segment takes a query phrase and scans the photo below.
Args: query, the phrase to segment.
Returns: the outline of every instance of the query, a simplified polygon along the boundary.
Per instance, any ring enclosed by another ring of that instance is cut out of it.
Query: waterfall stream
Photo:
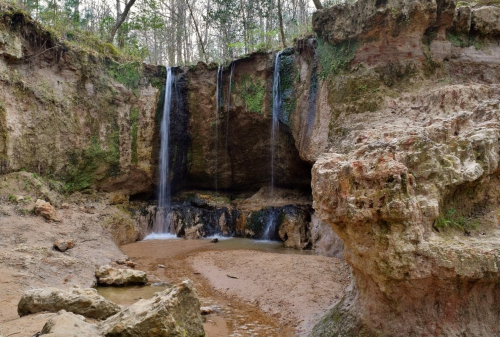
[[[278,141],[279,127],[279,115],[281,108],[282,102],[280,88],[280,75],[279,71],[280,63],[280,56],[282,52],[281,50],[280,52],[276,53],[275,58],[274,64],[273,83],[272,94],[273,98],[272,115],[271,140],[271,180],[270,184],[271,190],[271,197],[274,193],[275,175],[275,157],[276,153],[275,146]]]
[[[171,203],[171,194],[169,162],[169,151],[170,117],[172,98],[172,93],[175,83],[174,75],[172,73],[172,68],[168,66],[165,88],[164,104],[163,113],[160,129],[160,137],[161,139],[159,161],[158,207],[156,217],[156,222],[152,232],[159,234],[170,233],[171,231],[169,217],[170,217]]]
[[[222,82],[223,68],[220,64],[217,71],[216,94],[216,101],[215,124],[215,155],[216,159],[215,166],[215,191],[218,192],[218,178],[219,170],[218,166],[219,148],[219,125],[218,125],[220,113],[221,108],[223,104],[222,99],[222,92],[223,84]]]
[[[228,147],[229,127],[229,112],[231,108],[231,97],[232,81],[235,65],[235,61],[233,60],[231,64],[230,76],[229,81],[228,92],[228,96],[226,108],[226,140],[225,138],[226,155],[228,152]]]
[[[280,56],[282,52],[281,50],[280,52],[276,53],[274,63],[273,81],[272,96],[273,98],[271,132],[271,172],[270,193],[270,197],[273,197],[274,193],[275,177],[275,171],[276,143],[278,142],[279,128],[279,114],[281,109],[282,101],[280,89]],[[270,240],[275,229],[277,219],[273,211],[268,217],[264,233],[261,239],[266,240]]]

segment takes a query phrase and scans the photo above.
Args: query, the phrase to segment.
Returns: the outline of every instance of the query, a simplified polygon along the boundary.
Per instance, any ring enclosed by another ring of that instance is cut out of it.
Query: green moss
[[[295,109],[296,105],[296,97],[294,89],[294,84],[299,73],[294,64],[294,57],[293,53],[289,54],[282,54],[280,61],[280,65],[279,69],[280,75],[280,86],[282,101],[282,114],[280,120],[290,127],[291,115]]]
[[[248,111],[256,113],[263,114],[263,105],[265,93],[265,85],[264,81],[259,78],[253,78],[248,75],[242,77],[241,83],[237,84],[239,94],[243,99],[245,103],[246,107]]]
[[[160,90],[164,89],[165,83],[166,81],[167,71],[166,67],[162,67],[164,66],[160,67],[159,68],[159,73],[154,75],[150,80],[152,86]]]
[[[131,127],[132,145],[131,143],[132,159],[132,163],[137,165],[138,161],[137,145],[138,127],[138,118],[139,112],[137,107],[133,107],[130,111],[129,124],[130,122]]]
[[[92,137],[89,146],[84,149],[79,149],[73,150],[68,153],[68,166],[66,171],[65,184],[66,191],[71,192],[88,188],[96,181],[107,177],[116,176],[120,173],[119,164],[120,155],[119,150],[119,135],[117,130],[110,135],[108,141],[109,147],[105,150],[97,137]]]
[[[447,32],[446,36],[447,40],[451,42],[454,46],[459,47],[469,47],[473,46],[474,48],[478,50],[484,48],[484,40],[479,37],[471,36],[473,35],[458,34],[450,32]]]
[[[356,40],[350,40],[334,45],[333,45],[318,37],[317,42],[317,49],[316,49],[320,66],[321,66],[320,77],[324,79],[329,76],[338,74],[343,70],[347,69],[350,62],[354,58],[355,52],[359,49],[360,43]]]
[[[142,64],[138,62],[134,62],[121,64],[110,60],[107,64],[107,70],[110,77],[123,84],[128,88],[132,90],[137,97],[138,95],[138,89],[142,75]]]

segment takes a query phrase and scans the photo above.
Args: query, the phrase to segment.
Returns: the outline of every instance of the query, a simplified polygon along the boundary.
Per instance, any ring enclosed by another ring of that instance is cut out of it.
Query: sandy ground
[[[295,327],[298,334],[302,335],[308,332],[325,312],[343,296],[344,290],[349,282],[349,269],[344,261],[336,258],[311,255],[290,255],[242,250],[240,251],[223,251],[205,252],[194,255],[188,259],[193,266],[194,270],[205,276],[216,290],[226,295],[257,306],[270,315],[277,318],[285,327]]]
[[[212,244],[206,240],[155,240],[140,242],[122,246],[122,251],[139,263],[138,268],[146,270],[163,280],[174,283],[188,277],[193,280],[200,295],[202,306],[214,306],[220,309],[218,313],[209,316],[205,327],[208,337],[247,336],[286,337],[306,335],[324,312],[343,296],[344,290],[350,281],[348,267],[345,261],[335,258],[313,255],[284,254],[276,252],[265,252],[252,250],[224,249],[224,245]],[[160,263],[166,268],[157,268]],[[245,248],[249,246],[242,244]]]

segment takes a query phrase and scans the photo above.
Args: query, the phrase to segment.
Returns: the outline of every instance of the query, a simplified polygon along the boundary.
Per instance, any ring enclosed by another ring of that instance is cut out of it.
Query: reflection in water
[[[107,299],[117,304],[122,305],[130,305],[136,302],[141,299],[148,299],[153,297],[155,293],[160,292],[168,288],[168,285],[150,285],[148,286],[138,286],[116,287],[96,287],[98,293]]]

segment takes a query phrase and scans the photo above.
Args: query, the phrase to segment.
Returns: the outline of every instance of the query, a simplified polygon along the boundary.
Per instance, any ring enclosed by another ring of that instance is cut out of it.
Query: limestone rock
[[[21,59],[23,56],[23,52],[22,45],[21,41],[19,37],[13,34],[11,34],[7,31],[2,31],[0,34],[0,54],[8,58],[17,59]]]
[[[23,295],[18,305],[18,313],[21,317],[26,315],[44,311],[57,312],[61,310],[65,310],[76,314],[80,314],[90,318],[103,319],[115,314],[120,310],[120,307],[98,294],[96,289],[90,288],[72,288],[68,290],[60,290],[56,288],[45,288],[41,289],[35,289],[26,291]]]
[[[83,316],[62,310],[55,316],[50,318],[44,326],[40,334],[40,335],[50,337],[97,337],[101,336],[96,325],[87,322]]]
[[[282,222],[281,222],[278,233],[280,237],[284,242],[284,246],[288,248],[303,249],[307,247],[309,243],[307,235],[307,228],[309,224],[307,217],[307,213],[298,208],[294,208],[288,207],[283,210]]]
[[[325,223],[315,215],[312,215],[310,230],[311,239],[312,245],[312,250],[317,254],[327,256],[332,256],[340,258],[343,257],[344,242],[340,238],[329,225]]]
[[[73,248],[75,245],[75,240],[73,239],[59,239],[54,242],[54,247],[58,250],[62,252],[64,252],[69,249]]]
[[[101,285],[116,286],[138,285],[145,284],[149,281],[145,272],[129,269],[124,269],[114,268],[109,265],[105,265],[100,267],[95,273],[97,279],[97,283]]]
[[[57,213],[55,209],[50,203],[40,199],[39,198],[36,202],[35,207],[35,214],[43,216],[46,219],[50,221],[60,222],[61,220]]]
[[[71,206],[67,203],[62,203],[61,206],[62,209],[69,209],[70,207]]]
[[[476,32],[482,35],[491,36],[500,36],[500,8],[495,6],[483,6],[485,7],[474,8],[472,11],[472,29]]]
[[[447,111],[441,108],[437,119],[409,124],[393,122],[387,116],[386,124],[360,133],[356,144],[346,153],[326,153],[314,164],[312,186],[316,213],[323,221],[331,226],[344,242],[344,257],[353,268],[353,286],[344,298],[313,331],[311,336],[381,335],[386,336],[430,335],[435,336],[470,335],[482,336],[499,335],[500,303],[496,299],[500,298],[500,268],[494,261],[500,260],[500,229],[497,218],[499,204],[500,130],[500,99],[482,101],[469,111]],[[484,231],[488,231],[488,237],[481,235]],[[474,230],[477,225],[482,232]]]
[[[193,287],[192,281],[187,280],[153,296],[153,298],[146,300],[141,300],[101,323],[101,329],[104,336],[111,337],[129,336],[144,337],[154,336],[159,337],[180,337],[184,336],[195,337],[205,336],[202,318],[200,314],[200,304],[196,291]]]

